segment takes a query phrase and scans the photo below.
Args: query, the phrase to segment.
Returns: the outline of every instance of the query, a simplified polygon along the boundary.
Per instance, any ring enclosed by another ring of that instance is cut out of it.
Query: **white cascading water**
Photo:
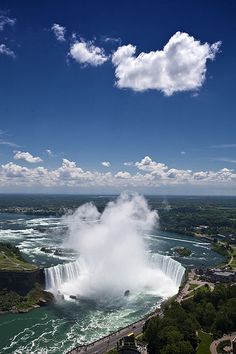
[[[101,215],[92,203],[82,205],[71,215],[64,217],[63,222],[68,226],[68,236],[65,246],[74,249],[81,255],[77,261],[45,269],[46,289],[55,294],[59,292],[68,296],[72,295],[90,298],[100,297],[104,295],[121,295],[127,290],[136,293],[147,291],[162,297],[171,296],[178,292],[184,272],[182,265],[169,257],[156,254],[150,255],[144,239],[144,234],[152,229],[158,223],[158,213],[154,210],[150,210],[144,197],[137,194],[122,193],[115,202],[109,202]]]
[[[45,268],[45,274],[46,290],[53,292],[55,295],[59,292],[65,294],[65,290],[65,285],[76,282],[81,276],[81,272],[83,272],[83,267],[78,260],[76,261],[57,265],[49,268]],[[163,273],[163,281],[165,276],[171,280],[175,285],[176,288],[178,289],[181,284],[185,272],[185,268],[181,264],[170,257],[157,254],[150,255],[150,265],[153,269],[157,269]],[[74,294],[66,294],[67,295],[76,295]]]
[[[76,280],[80,275],[80,268],[79,263],[80,262],[76,261],[75,262],[71,262],[64,264],[60,264],[49,268],[45,268],[44,270],[45,274],[45,281],[46,289],[55,292],[60,290],[65,282]]]
[[[158,254],[153,254],[151,257],[151,262],[153,266],[153,267],[157,267],[159,269],[169,278],[173,281],[178,289],[181,284],[185,273],[185,268],[177,261],[168,256],[166,256]]]

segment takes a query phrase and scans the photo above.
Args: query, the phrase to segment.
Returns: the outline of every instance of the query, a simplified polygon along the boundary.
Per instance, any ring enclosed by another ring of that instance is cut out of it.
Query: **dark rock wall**
[[[40,284],[44,287],[45,283],[44,269],[37,269],[39,270],[29,271],[18,272],[6,271],[0,271],[0,290],[4,290],[5,289],[9,291],[10,290],[14,291],[23,296],[25,295],[34,287],[35,283],[39,283]]]

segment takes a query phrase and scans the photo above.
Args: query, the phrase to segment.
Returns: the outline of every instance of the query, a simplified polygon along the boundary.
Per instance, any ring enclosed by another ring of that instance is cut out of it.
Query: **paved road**
[[[69,354],[73,354],[78,353],[83,354],[81,353],[93,354],[98,353],[96,354],[101,354],[105,353],[115,347],[116,347],[117,342],[122,338],[132,332],[136,335],[134,336],[141,334],[143,330],[143,327],[146,321],[150,318],[159,315],[157,311],[149,316],[138,321],[120,330],[98,340],[92,343],[85,346],[80,346],[71,350],[66,353]]]
[[[210,350],[211,354],[218,354],[217,351],[217,347],[218,345],[221,341],[230,340],[232,341],[236,336],[236,332],[234,333],[233,333],[229,335],[225,335],[221,338],[212,342],[210,346]]]

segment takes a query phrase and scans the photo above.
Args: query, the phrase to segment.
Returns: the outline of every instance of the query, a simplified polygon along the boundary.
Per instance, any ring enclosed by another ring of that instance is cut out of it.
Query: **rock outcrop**
[[[39,268],[35,270],[13,271],[0,271],[0,290],[14,291],[22,296],[24,296],[34,287],[36,283],[40,284],[44,289],[45,283],[45,281],[44,270]]]

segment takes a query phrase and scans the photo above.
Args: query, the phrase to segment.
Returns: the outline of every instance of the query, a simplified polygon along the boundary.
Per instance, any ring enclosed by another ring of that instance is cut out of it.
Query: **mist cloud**
[[[132,194],[122,193],[118,199],[108,204],[103,213],[100,214],[95,206],[91,203],[83,205],[76,210],[74,214],[64,217],[63,222],[68,226],[68,239],[65,246],[75,249],[79,254],[79,260],[81,267],[81,273],[78,280],[65,284],[62,290],[72,294],[77,293],[87,296],[93,296],[104,293],[115,294],[113,293],[123,294],[127,289],[134,291],[146,288],[152,289],[156,289],[159,282],[165,280],[170,288],[163,286],[159,291],[163,295],[174,290],[176,286],[159,270],[150,266],[148,262],[147,252],[147,247],[144,241],[144,234],[152,229],[158,223],[158,215],[155,210],[151,211],[148,206],[146,200],[141,196],[137,194]]]

